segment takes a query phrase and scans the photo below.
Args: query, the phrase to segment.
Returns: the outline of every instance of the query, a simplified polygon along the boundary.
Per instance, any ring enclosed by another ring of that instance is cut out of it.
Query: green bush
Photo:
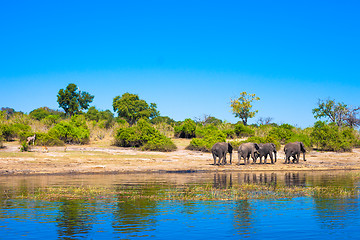
[[[239,123],[234,126],[235,134],[239,137],[246,137],[253,136],[255,133],[256,132],[249,127],[244,125],[245,124]]]
[[[47,116],[41,120],[41,124],[42,123],[47,127],[49,128],[55,124],[59,122],[60,116],[58,115],[49,115]]]
[[[216,127],[212,125],[207,125],[207,126],[196,129],[196,138],[191,139],[190,145],[186,147],[186,149],[191,150],[196,150],[200,151],[209,152],[214,144],[218,142],[225,142],[226,140],[226,135]]]
[[[356,136],[355,130],[347,127],[343,127],[341,128],[337,126],[337,125],[333,123],[327,124],[321,121],[319,121],[314,124],[313,130],[311,134],[311,140],[314,145],[320,150],[341,152],[342,151],[350,151],[357,143],[359,139]]]
[[[176,145],[172,142],[170,138],[168,138],[153,127],[144,119],[140,119],[136,124],[130,127],[123,127],[118,129],[115,138],[114,145],[124,147],[141,147],[142,150],[159,151],[167,152],[176,150]]]
[[[47,133],[43,133],[37,132],[36,135],[35,145],[40,146],[64,146],[64,141],[60,140],[60,139],[53,135],[51,135]]]
[[[230,138],[233,139],[237,137],[237,135],[235,131],[235,129],[223,129],[222,131],[226,136],[226,138]]]
[[[294,127],[288,124],[283,124],[278,127],[275,127],[271,129],[268,135],[270,137],[273,139],[275,139],[281,143],[285,143],[288,142],[295,133],[294,130],[293,132]]]
[[[95,108],[94,106],[90,107],[85,115],[85,118],[90,121],[94,121],[99,123],[98,127],[108,129],[112,127],[115,123],[115,119],[113,114],[110,110],[100,111]]]
[[[194,138],[195,136],[196,127],[196,123],[193,120],[189,119],[185,119],[185,120],[181,125],[177,126],[174,127],[174,136],[178,138]]]
[[[6,141],[10,141],[14,139],[14,138],[18,138],[25,133],[30,133],[31,131],[31,127],[28,125],[27,125],[20,123],[14,123],[12,124],[0,124],[0,130],[2,138],[6,140]]]
[[[30,147],[28,143],[25,141],[21,141],[20,144],[20,151],[23,152],[30,151]]]
[[[73,144],[85,144],[89,142],[90,138],[90,133],[83,116],[80,116],[74,115],[71,119],[70,121],[62,121],[49,130],[48,134],[50,139],[56,138],[66,143]]]
[[[295,134],[291,136],[292,137],[285,142],[285,143],[294,142],[303,142],[306,148],[311,148],[312,146],[311,139],[309,135],[302,133],[295,133]]]
[[[15,133],[13,129],[12,129],[10,124],[1,124],[0,127],[0,131],[2,135],[1,135],[4,140],[6,141],[10,141],[15,137]]]

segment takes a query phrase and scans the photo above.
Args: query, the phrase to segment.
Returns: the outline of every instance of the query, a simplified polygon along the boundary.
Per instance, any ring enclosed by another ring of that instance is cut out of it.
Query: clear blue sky
[[[288,123],[303,127],[311,126],[315,120],[311,112],[318,100],[330,98],[354,106],[360,106],[360,1],[195,1],[174,1],[138,0],[120,1],[1,1],[0,6],[0,107],[11,107],[18,111],[28,112],[43,105],[57,110],[56,94],[69,83],[76,83],[81,90],[96,95],[92,104],[101,110],[112,109],[113,98],[126,92],[135,93],[148,102],[156,103],[161,114],[179,120],[210,115],[231,122],[237,122],[230,109],[230,98],[238,97],[241,91],[253,92],[262,99],[253,106],[260,111],[249,123],[255,123],[259,117],[272,117],[276,123]]]

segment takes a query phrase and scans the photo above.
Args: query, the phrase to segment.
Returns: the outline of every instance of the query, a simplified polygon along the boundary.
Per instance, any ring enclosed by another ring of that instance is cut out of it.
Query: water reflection
[[[52,226],[56,234],[53,238],[67,239],[86,238],[116,238],[127,239],[141,237],[152,237],[166,239],[174,234],[186,238],[211,235],[215,238],[231,238],[235,239],[239,237],[263,238],[279,232],[295,239],[302,235],[293,235],[285,230],[297,232],[310,227],[309,233],[319,233],[319,237],[325,237],[329,234],[340,235],[349,230],[355,234],[360,234],[360,217],[358,185],[359,181],[355,174],[328,172],[317,174],[308,172],[225,172],[224,173],[184,174],[165,174],[77,176],[60,176],[0,177],[0,239],[5,239],[13,233],[11,229],[18,231],[25,236],[32,234],[42,239],[41,233],[46,231],[46,226]],[[243,184],[260,184],[275,187],[279,186],[291,188],[296,187],[319,187],[334,186],[333,191],[339,192],[351,189],[349,197],[327,197],[320,192],[312,197],[281,200],[254,200],[250,199],[238,201],[165,201],[153,200],[152,196],[157,196],[171,187],[200,184],[231,192],[231,189]],[[59,187],[78,186],[104,186],[117,192],[108,202],[98,199],[94,201],[67,199],[46,202],[34,200],[18,200],[17,196],[29,196],[39,189],[53,186]],[[95,235],[101,231],[103,235],[106,228],[106,237]],[[133,195],[146,196],[143,198],[132,198]],[[175,232],[179,229],[183,232]]]
[[[243,200],[235,202],[234,219],[234,229],[236,229],[239,235],[244,235],[244,237],[248,237],[251,236],[253,219],[252,214],[254,210],[252,209],[250,204],[248,200]]]
[[[77,200],[63,200],[61,204],[59,205],[58,210],[58,214],[56,218],[56,224],[58,228],[57,230],[60,237],[71,238],[81,235],[86,235],[91,230],[93,221],[91,212],[91,208],[86,204]]]
[[[224,189],[233,187],[234,182],[235,183],[240,184],[244,183],[249,184],[263,184],[276,185],[277,183],[278,174],[276,173],[235,173],[237,174],[229,173],[214,173],[213,178],[213,188]]]
[[[148,236],[145,232],[153,231],[156,223],[155,217],[157,213],[157,201],[153,201],[147,198],[139,199],[129,199],[129,195],[126,193],[124,194],[118,194],[117,196],[116,207],[113,213],[114,219],[112,225],[115,231],[115,232],[133,234],[129,236],[139,236],[139,232],[141,236]],[[150,188],[152,186],[147,186],[146,191],[140,193],[146,195],[155,194],[155,190]],[[122,188],[117,191],[121,192]]]

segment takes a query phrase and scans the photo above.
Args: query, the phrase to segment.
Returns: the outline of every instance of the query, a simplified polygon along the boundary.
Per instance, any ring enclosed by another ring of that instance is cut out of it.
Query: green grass
[[[83,186],[54,187],[36,188],[32,190],[13,192],[11,197],[22,199],[31,199],[56,201],[65,199],[94,200],[102,199],[111,201],[116,200],[135,200],[146,199],[155,201],[168,200],[195,201],[194,200],[208,201],[217,200],[232,200],[257,199],[276,199],[300,197],[333,198],[346,198],[359,194],[356,187],[349,188],[328,186],[326,187],[288,187],[283,185],[255,184],[241,184],[226,188],[216,188],[211,184],[202,184],[200,185],[191,185],[177,186],[171,185],[153,186],[153,185],[138,187],[123,186],[119,187]]]

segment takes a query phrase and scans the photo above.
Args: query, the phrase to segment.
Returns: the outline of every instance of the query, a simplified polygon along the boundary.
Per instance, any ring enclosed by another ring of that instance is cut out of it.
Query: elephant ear
[[[276,152],[276,145],[273,143],[270,144],[273,146],[273,147]]]
[[[232,153],[233,149],[232,145],[229,143],[228,144],[228,152],[231,153]]]
[[[260,148],[258,144],[256,143],[254,143],[254,145],[257,151],[258,150],[260,149]]]
[[[301,141],[300,143],[300,147],[302,152],[306,152],[306,150],[304,145]]]

